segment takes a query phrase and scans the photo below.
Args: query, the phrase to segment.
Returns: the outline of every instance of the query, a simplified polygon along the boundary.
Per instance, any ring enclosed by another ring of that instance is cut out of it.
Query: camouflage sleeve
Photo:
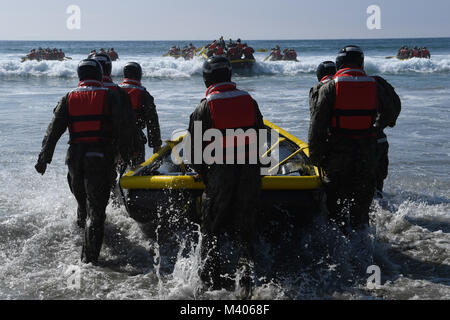
[[[200,144],[202,153],[203,156],[203,135],[206,130],[212,127],[210,114],[208,106],[206,99],[201,102],[190,116],[189,128],[188,129],[191,139],[190,146],[191,162],[192,166],[197,173],[201,176],[203,180],[206,178],[206,172],[207,166],[203,163],[195,163],[195,146]],[[201,136],[197,136],[200,132],[196,132],[195,127],[196,121],[201,123],[202,132],[201,130]],[[196,145],[195,141],[199,141]]]
[[[394,88],[384,79],[380,77],[375,77],[377,84],[379,104],[378,115],[376,123],[376,128],[384,129],[389,126],[390,127],[394,127],[399,116],[401,111],[401,101]]]
[[[253,99],[255,108],[257,119],[257,128],[259,129],[263,129],[265,128],[263,116],[262,115],[257,102],[254,100]]]
[[[162,145],[160,129],[158,113],[157,114],[156,106],[154,102],[154,99],[147,91],[144,95],[143,112],[146,123],[147,130],[148,144],[149,148],[159,147]]]
[[[329,131],[332,115],[332,110],[335,102],[336,96],[334,81],[331,81],[324,85],[319,89],[317,98],[310,102],[311,104],[311,116],[309,132],[309,148],[311,161],[316,165],[322,166],[324,160],[327,156],[329,148],[328,138],[329,136]]]
[[[65,95],[59,102],[54,110],[54,115],[52,120],[49,125],[42,143],[42,147],[41,151],[39,155],[39,162],[44,163],[50,164],[52,160],[55,148],[57,143],[66,130],[68,126],[69,121],[68,108],[68,95]]]
[[[131,158],[138,143],[139,139],[137,133],[138,131],[136,125],[135,118],[131,117],[127,109],[123,107],[123,99],[119,96],[121,95],[109,90],[108,97],[108,104],[111,111],[112,119],[113,135],[116,146],[123,161],[128,162]]]
[[[311,115],[312,115],[314,107],[317,105],[317,101],[319,96],[319,91],[323,84],[319,82],[319,83],[314,86],[314,87],[310,89],[309,98],[310,111]]]

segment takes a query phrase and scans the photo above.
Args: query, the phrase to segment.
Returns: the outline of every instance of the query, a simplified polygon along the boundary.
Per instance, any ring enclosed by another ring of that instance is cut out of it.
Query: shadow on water
[[[441,219],[435,218],[432,219],[434,220],[422,218],[405,217],[406,221],[407,221],[412,224],[426,229],[430,231],[431,232],[437,232],[441,231],[444,233],[450,233],[450,223],[449,221],[445,221]]]
[[[108,248],[115,258],[101,262],[101,267],[106,267],[114,271],[122,273],[126,273],[132,276],[148,273],[153,267],[153,252],[151,252],[146,248],[129,240],[123,232],[121,232],[120,227],[110,223],[105,223],[105,235],[103,245],[104,248]]]
[[[384,284],[388,281],[392,282],[398,280],[401,276],[415,280],[423,280],[442,285],[449,286],[450,284],[450,266],[441,263],[428,261],[422,261],[416,258],[411,257],[397,249],[390,248],[389,251],[389,260],[391,262],[399,267],[395,272],[384,274],[382,279]]]

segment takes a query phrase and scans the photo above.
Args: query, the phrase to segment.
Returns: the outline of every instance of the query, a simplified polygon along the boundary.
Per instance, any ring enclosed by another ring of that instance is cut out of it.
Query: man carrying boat
[[[159,151],[162,144],[160,131],[159,120],[155,104],[154,99],[141,83],[142,75],[142,68],[137,62],[131,62],[126,64],[123,70],[124,79],[120,86],[130,97],[132,109],[134,110],[136,118],[136,124],[139,129],[139,133],[143,138],[140,143],[138,151],[132,162],[133,165],[137,165],[143,163],[145,160],[145,145],[148,141],[149,148],[153,148],[153,154]],[[147,127],[147,139],[142,131]]]
[[[42,144],[42,149],[35,167],[38,173],[44,174],[48,164],[51,163],[56,144],[68,127],[70,138],[66,161],[69,170],[68,179],[70,188],[78,203],[78,226],[85,229],[81,260],[86,263],[97,263],[103,241],[104,231],[105,212],[109,199],[112,182],[112,172],[114,168],[114,160],[118,150],[122,158],[126,161],[130,158],[136,134],[135,123],[129,122],[118,102],[117,94],[102,85],[103,70],[100,63],[92,59],[86,59],[79,63],[77,72],[80,81],[78,87],[64,96],[58,104],[54,111],[54,116],[48,128]]]
[[[241,279],[241,285],[248,292],[251,287],[250,269],[253,262],[253,245],[255,233],[255,221],[261,188],[260,164],[249,164],[249,153],[235,155],[234,159],[215,159],[212,164],[208,164],[204,158],[198,163],[191,159],[194,168],[205,184],[205,190],[202,198],[201,217],[201,228],[205,238],[202,253],[203,258],[208,257],[201,272],[202,280],[216,289],[232,286],[234,281],[221,277],[225,271],[221,269],[228,264],[224,259],[227,240],[237,245],[239,257],[238,268],[242,270],[245,276]],[[263,119],[256,101],[246,92],[237,89],[235,83],[231,82],[232,68],[228,58],[216,56],[208,59],[203,65],[203,77],[207,89],[206,96],[190,116],[189,132],[191,137],[191,155],[195,154],[195,147],[197,140],[203,147],[203,151],[211,142],[203,144],[204,133],[209,129],[216,129],[224,133],[229,129],[264,129]],[[222,143],[223,151],[225,156],[227,150],[236,148],[235,143],[231,143],[235,138],[231,136],[227,139],[225,134]],[[256,138],[251,142],[245,139],[245,150],[251,150],[250,143],[257,143]],[[244,159],[243,164],[238,164],[235,157],[241,155]],[[195,128],[200,122],[201,132],[197,132]]]
[[[119,104],[122,109],[123,114],[127,116],[130,122],[136,122],[136,117],[132,107],[131,101],[129,96],[127,92],[114,82],[111,76],[112,68],[112,62],[110,56],[106,53],[97,53],[93,58],[100,63],[102,67],[103,73],[102,82],[104,87],[111,90],[117,94]],[[137,135],[141,137],[141,142],[135,145],[135,154],[141,154],[142,152],[141,148],[142,142],[145,146],[146,139],[141,130],[139,130]],[[125,170],[125,163],[127,162],[120,161],[117,158],[117,164],[121,162],[121,171]],[[115,181],[117,177],[117,173],[115,169],[113,179]],[[113,186],[115,188],[115,182]]]
[[[319,91],[322,86],[328,82],[332,80],[337,71],[335,62],[331,61],[326,61],[319,64],[316,72],[317,78],[319,82],[311,89],[309,94],[309,98],[311,117],[313,116],[314,109],[317,104],[317,102],[319,95]]]
[[[377,163],[376,158],[377,132],[395,123],[399,99],[393,88],[381,77],[368,77],[364,70],[364,55],[360,47],[354,46],[347,46],[340,51],[336,60],[336,66],[338,71],[332,80],[322,85],[319,91],[317,100],[312,102],[309,135],[310,158],[314,164],[323,168],[325,172],[325,185],[327,197],[327,203],[330,219],[335,222],[346,233],[352,230],[363,228],[369,225],[369,213],[375,190]]]

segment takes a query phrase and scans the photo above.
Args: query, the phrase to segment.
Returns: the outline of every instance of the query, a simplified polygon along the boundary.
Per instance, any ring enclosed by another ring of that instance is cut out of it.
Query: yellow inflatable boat
[[[180,161],[173,161],[176,148],[184,139],[184,135],[173,141],[168,141],[164,147],[147,161],[123,176],[120,181],[120,186],[129,215],[139,223],[153,223],[163,215],[174,218],[197,223],[200,212],[201,196],[205,185],[196,179],[196,173],[189,166]],[[262,176],[261,217],[257,221],[267,227],[271,221],[279,222],[289,217],[289,224],[300,226],[304,225],[318,214],[322,195],[320,170],[311,164],[307,144],[270,122],[265,120],[266,128],[276,130],[279,138],[273,145],[269,142],[267,146],[266,155],[277,148],[279,156],[276,165],[272,165],[267,169],[271,176]]]

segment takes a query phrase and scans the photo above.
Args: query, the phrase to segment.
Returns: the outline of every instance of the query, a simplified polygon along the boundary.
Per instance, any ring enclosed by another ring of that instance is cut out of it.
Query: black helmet
[[[208,87],[215,83],[226,82],[231,81],[232,67],[230,61],[226,58],[222,56],[212,56],[205,61],[203,65],[203,78],[206,86]]]
[[[325,76],[330,75],[335,75],[336,73],[337,72],[335,63],[331,61],[327,61],[323,62],[318,66],[316,74],[317,74],[318,81],[321,81]]]
[[[140,65],[138,63],[134,62],[130,62],[125,65],[123,71],[125,79],[126,78],[140,81],[142,78],[142,69]]]
[[[102,81],[103,75],[103,70],[101,64],[97,60],[91,59],[85,59],[80,62],[77,69],[77,73],[80,81],[89,80],[93,80]]]
[[[361,48],[357,46],[351,45],[349,45],[340,50],[336,59],[336,64],[337,70],[343,69],[342,68],[347,65],[350,65],[361,68],[361,69],[364,68],[364,54]]]
[[[93,58],[99,62],[102,66],[104,74],[104,75],[109,76],[111,75],[112,67],[112,63],[111,59],[108,54],[104,53],[96,53]]]

